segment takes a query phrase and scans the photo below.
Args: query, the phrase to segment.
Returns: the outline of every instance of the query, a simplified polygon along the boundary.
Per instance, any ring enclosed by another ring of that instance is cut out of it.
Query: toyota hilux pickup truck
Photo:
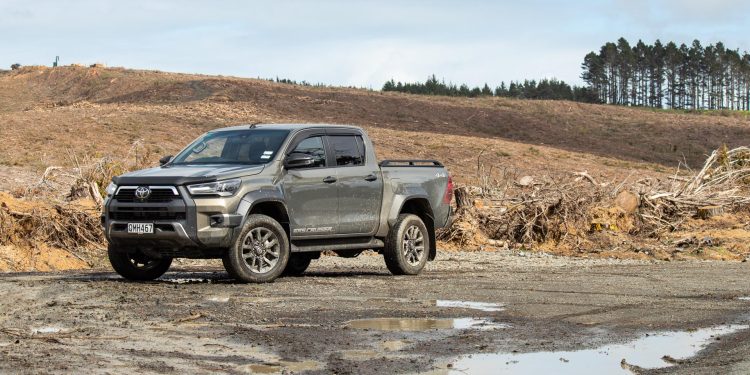
[[[432,160],[377,160],[371,140],[362,129],[354,126],[301,124],[252,124],[218,129],[204,134],[176,155],[162,158],[158,167],[131,172],[115,177],[107,188],[101,219],[108,245],[108,256],[113,269],[124,278],[132,280],[153,280],[165,274],[174,258],[221,258],[229,276],[241,282],[270,282],[282,275],[300,275],[323,251],[332,251],[341,256],[355,257],[365,250],[374,250],[383,255],[387,268],[395,275],[417,275],[436,254],[435,231],[449,222],[453,183],[442,163]]]

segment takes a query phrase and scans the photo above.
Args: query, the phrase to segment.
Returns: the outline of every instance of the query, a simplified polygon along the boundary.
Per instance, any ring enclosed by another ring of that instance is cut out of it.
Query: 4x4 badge
[[[142,186],[135,189],[135,197],[141,200],[145,200],[146,199],[151,195],[151,191],[148,187]]]

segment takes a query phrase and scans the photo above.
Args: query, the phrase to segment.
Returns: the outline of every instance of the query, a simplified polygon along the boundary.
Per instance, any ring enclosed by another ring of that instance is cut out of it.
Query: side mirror
[[[159,160],[160,165],[162,166],[168,163],[173,157],[172,155],[168,155],[166,156],[165,156],[160,159]]]
[[[284,166],[288,169],[301,168],[313,166],[315,163],[315,159],[311,156],[306,154],[300,153],[292,153],[287,156],[284,161]]]

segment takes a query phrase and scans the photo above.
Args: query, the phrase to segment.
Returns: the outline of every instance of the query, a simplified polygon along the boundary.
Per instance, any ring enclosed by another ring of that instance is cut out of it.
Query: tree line
[[[447,83],[443,80],[438,80],[433,73],[425,82],[397,82],[392,79],[386,82],[383,86],[382,91],[394,91],[414,94],[465,97],[488,97],[493,96],[526,99],[569,100],[589,102],[594,102],[598,100],[589,87],[572,86],[560,80],[555,79],[527,80],[522,82],[511,81],[507,86],[504,81],[493,89],[486,83],[481,87],[477,86],[471,87],[466,84]]]
[[[620,38],[616,43],[608,42],[601,47],[598,53],[592,51],[586,55],[582,64],[582,77],[597,100],[603,103],[661,108],[688,109],[717,109],[750,110],[750,54],[726,48],[721,42],[704,46],[697,39],[689,46],[670,42],[665,45],[658,40],[651,44],[646,44],[640,40],[633,46],[624,38]]]

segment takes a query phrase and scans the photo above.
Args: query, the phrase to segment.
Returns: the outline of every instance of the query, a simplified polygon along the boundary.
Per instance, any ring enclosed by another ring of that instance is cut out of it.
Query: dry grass
[[[173,141],[161,136],[178,135],[173,144],[184,144],[183,133],[187,139],[213,127],[252,121],[285,121],[350,123],[379,129],[506,140],[638,162],[643,161],[673,166],[681,160],[696,168],[709,152],[726,142],[732,147],[750,143],[750,122],[747,117],[735,116],[728,117],[556,101],[531,101],[500,98],[460,98],[430,97],[347,89],[301,87],[258,80],[104,68],[62,67],[55,69],[30,69],[0,75],[0,98],[8,98],[0,106],[0,120],[9,124],[7,137],[16,127],[35,128],[51,124],[61,126],[43,135],[40,149],[29,150],[5,162],[28,164],[42,156],[45,143],[56,143],[61,133],[85,128],[105,137],[118,135],[127,145],[140,138],[165,140],[164,148],[170,148]],[[102,143],[117,143],[113,136]]]

